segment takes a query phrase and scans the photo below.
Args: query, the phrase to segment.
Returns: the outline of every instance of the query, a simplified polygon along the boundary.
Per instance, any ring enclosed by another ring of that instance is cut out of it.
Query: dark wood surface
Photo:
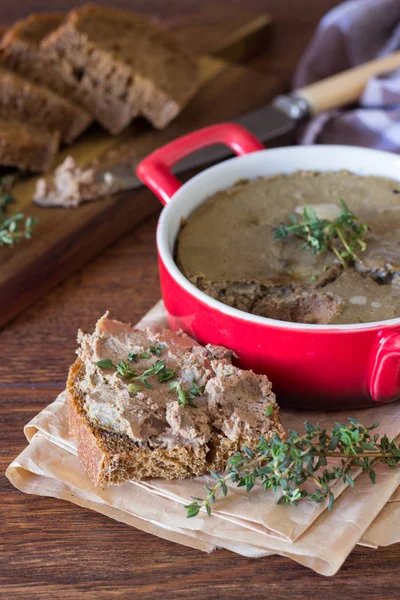
[[[34,305],[0,332],[0,429],[1,433],[0,544],[0,599],[106,599],[110,598],[171,599],[292,599],[314,598],[355,600],[369,598],[394,600],[400,597],[400,545],[374,550],[357,547],[335,578],[323,578],[285,558],[273,557],[259,560],[245,559],[222,550],[207,555],[156,538],[65,502],[25,495],[14,489],[3,476],[5,468],[24,446],[23,425],[63,389],[68,366],[74,360],[75,338],[77,328],[91,329],[97,317],[109,308],[115,317],[134,322],[159,299],[156,256],[154,240],[157,216],[153,216]],[[253,61],[258,68],[276,74],[288,83],[296,62],[320,17],[335,4],[335,0],[247,0],[246,6],[268,10],[275,17],[274,36],[263,57]],[[174,24],[185,13],[195,13],[201,3],[195,0],[148,0],[118,2],[169,19]],[[0,2],[0,21],[10,21],[32,10],[49,10],[49,0],[16,0]],[[243,1],[225,1],[226,15],[239,10]],[[72,2],[53,0],[50,6],[55,9],[71,6]]]

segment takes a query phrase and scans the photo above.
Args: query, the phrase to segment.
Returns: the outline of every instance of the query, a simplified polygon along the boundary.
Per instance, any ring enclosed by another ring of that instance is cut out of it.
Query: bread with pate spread
[[[183,333],[176,333],[166,330],[160,334],[139,330],[118,321],[111,320],[106,313],[97,323],[93,334],[78,333],[78,358],[71,367],[67,384],[70,432],[76,442],[79,457],[83,466],[96,485],[118,484],[130,479],[138,480],[150,477],[159,477],[167,479],[190,477],[224,469],[230,456],[244,446],[254,449],[258,445],[260,436],[270,439],[274,434],[283,437],[284,431],[279,419],[279,409],[268,377],[240,369],[232,364],[233,353],[224,347],[210,345],[202,346]]]

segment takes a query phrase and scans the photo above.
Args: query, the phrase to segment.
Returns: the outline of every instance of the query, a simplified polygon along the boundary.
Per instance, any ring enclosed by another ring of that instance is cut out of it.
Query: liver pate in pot
[[[216,193],[190,215],[180,232],[176,249],[176,261],[183,274],[202,291],[225,304],[256,315],[292,322],[318,324],[367,323],[400,317],[400,184],[392,180],[379,177],[354,175],[348,172],[321,172],[299,171],[294,173],[238,182],[230,189]],[[325,225],[325,232],[341,216],[341,200],[354,216],[352,223],[358,232],[365,226],[365,231],[355,241],[356,250],[344,259],[336,252],[337,244],[314,251],[310,245],[305,245],[305,238],[298,235],[277,236],[276,231],[284,224],[302,221],[305,210],[311,209],[317,224]]]

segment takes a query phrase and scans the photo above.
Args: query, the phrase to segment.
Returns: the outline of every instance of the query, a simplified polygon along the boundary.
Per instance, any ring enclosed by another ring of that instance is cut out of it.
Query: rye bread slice
[[[88,4],[70,12],[65,22],[56,30],[43,39],[42,48],[58,53],[60,59],[66,59],[73,64],[82,90],[82,96],[86,107],[106,129],[113,133],[121,132],[137,114],[144,115],[156,128],[164,128],[181,110],[199,87],[199,73],[196,59],[171,35],[132,12]]]
[[[62,141],[70,143],[80,135],[88,126],[91,120],[88,114],[74,104],[42,86],[34,83],[0,66],[0,118],[5,119],[20,120],[35,126],[44,128],[50,131],[60,131]]]
[[[28,123],[37,127],[43,127],[49,131],[60,131],[62,141],[70,143],[86,129],[90,122],[90,117],[78,107],[44,87],[31,82],[0,66],[0,118],[18,120]]]
[[[9,166],[16,167],[24,171],[37,172],[45,172],[51,167],[55,156],[58,150],[60,136],[58,131],[49,132],[42,128],[38,128],[21,122],[7,119],[0,119],[0,164],[4,166]]]
[[[61,60],[57,53],[53,53],[50,49],[45,51],[41,47],[41,43],[44,38],[61,25],[65,18],[65,14],[53,13],[33,14],[22,20],[18,21],[7,30],[0,43],[0,61],[2,65],[30,80],[46,87],[80,107],[88,119],[82,100],[79,81],[76,75],[73,65],[65,59]]]
[[[258,445],[261,434],[270,439],[275,433],[283,437],[284,431],[279,420],[279,409],[267,377],[238,369],[231,363],[232,353],[225,348],[214,346],[203,347],[186,335],[165,331],[161,334],[140,331],[120,322],[111,320],[106,315],[98,321],[93,335],[79,334],[78,360],[71,367],[67,384],[70,433],[76,442],[79,457],[83,466],[96,485],[120,484],[129,479],[138,480],[150,477],[160,477],[165,479],[184,478],[224,469],[228,458],[245,445],[253,449]],[[163,361],[166,369],[146,377],[147,384],[140,378],[132,379],[121,374],[121,359],[124,374],[128,366],[139,374]],[[177,386],[188,401],[184,406],[178,402]],[[271,406],[272,413],[268,418],[265,413],[267,405]],[[109,361],[120,366],[117,370],[108,363],[99,361]],[[157,380],[169,375],[168,381]]]

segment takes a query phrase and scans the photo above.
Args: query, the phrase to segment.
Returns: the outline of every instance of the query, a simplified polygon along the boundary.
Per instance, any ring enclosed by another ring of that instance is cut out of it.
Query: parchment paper
[[[6,474],[12,483],[24,492],[57,497],[91,509],[166,539],[208,552],[221,547],[246,556],[259,557],[277,553],[290,557],[324,575],[334,575],[357,542],[374,547],[400,541],[400,471],[382,466],[377,467],[377,482],[374,486],[365,474],[359,475],[355,489],[347,489],[342,483],[335,487],[336,501],[333,510],[328,512],[325,505],[304,502],[294,508],[276,505],[273,493],[257,489],[248,494],[240,488],[231,487],[227,498],[217,501],[211,519],[204,514],[192,519],[187,519],[183,505],[189,502],[191,496],[204,497],[204,485],[210,478],[204,477],[181,481],[150,480],[145,482],[132,482],[103,489],[94,486],[77,459],[75,443],[68,437],[68,422],[65,391],[25,427],[25,433],[30,444],[9,467]],[[395,404],[362,411],[352,411],[351,415],[339,413],[297,413],[283,410],[281,415],[284,427],[302,431],[305,418],[327,427],[337,421],[344,422],[349,415],[358,418],[367,425],[379,420],[380,430],[395,438],[400,432],[400,406]],[[166,325],[163,305],[159,302],[138,325],[143,328],[162,329]]]
[[[375,547],[386,546],[400,542],[400,489],[398,488],[395,492],[392,497],[382,510],[363,536],[361,543]]]

